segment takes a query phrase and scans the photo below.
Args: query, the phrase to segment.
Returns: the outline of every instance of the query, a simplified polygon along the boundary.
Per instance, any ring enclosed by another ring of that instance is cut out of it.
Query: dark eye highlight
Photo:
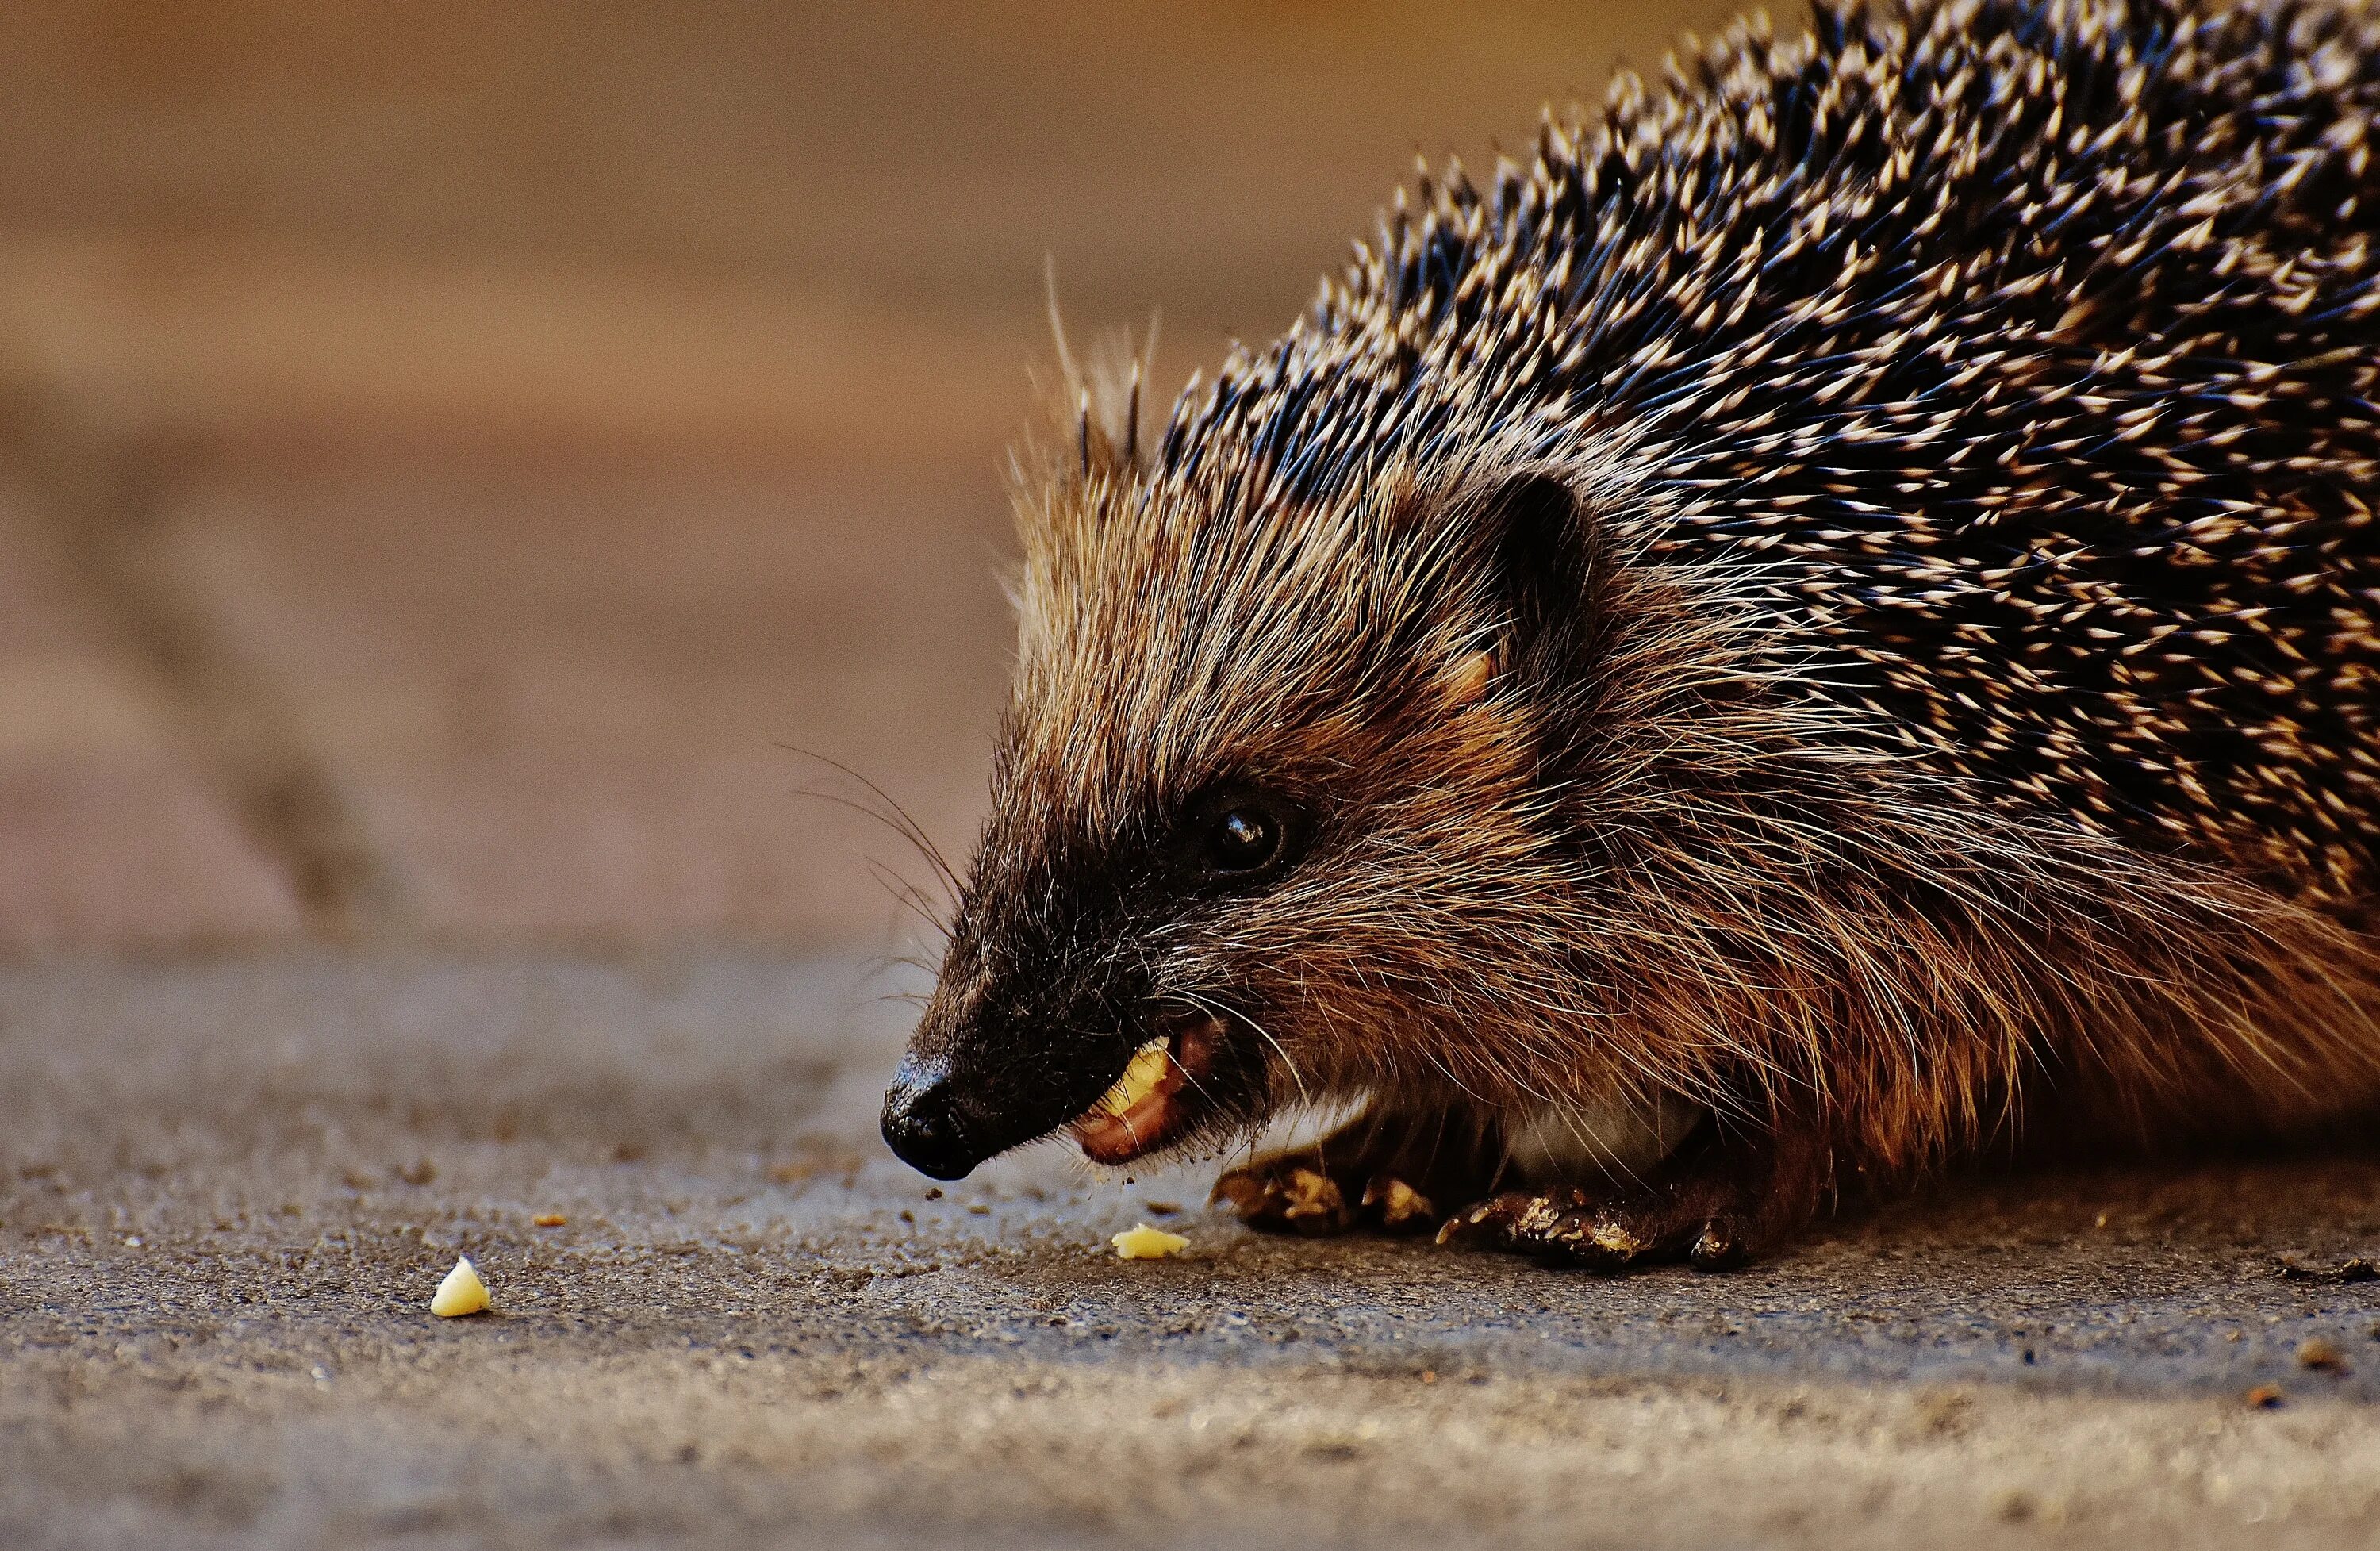
[[[1213,870],[1229,873],[1250,872],[1269,865],[1279,854],[1281,845],[1281,826],[1272,815],[1258,807],[1244,805],[1226,809],[1212,820],[1206,841],[1207,858]]]

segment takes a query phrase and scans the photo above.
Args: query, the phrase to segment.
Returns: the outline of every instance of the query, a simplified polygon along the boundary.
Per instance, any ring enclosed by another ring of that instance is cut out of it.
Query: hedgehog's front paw
[[[1394,1173],[1378,1173],[1364,1181],[1325,1169],[1312,1154],[1293,1154],[1260,1160],[1220,1177],[1209,1199],[1213,1202],[1228,1201],[1241,1221],[1259,1230],[1315,1236],[1338,1233],[1360,1227],[1398,1233],[1426,1231],[1439,1220],[1432,1201]]]
[[[1646,1265],[1683,1261],[1701,1270],[1732,1269],[1791,1234],[1810,1218],[1819,1194],[1821,1150],[1810,1142],[1708,1138],[1687,1156],[1667,1162],[1650,1183],[1594,1190],[1564,1186],[1541,1193],[1509,1192],[1459,1211],[1441,1229],[1438,1242],[1524,1254],[1550,1264],[1612,1272]]]
[[[1343,1185],[1307,1159],[1293,1157],[1264,1159],[1220,1176],[1209,1195],[1210,1204],[1227,1201],[1242,1222],[1261,1230],[1318,1236],[1344,1231],[1354,1225],[1355,1214]]]

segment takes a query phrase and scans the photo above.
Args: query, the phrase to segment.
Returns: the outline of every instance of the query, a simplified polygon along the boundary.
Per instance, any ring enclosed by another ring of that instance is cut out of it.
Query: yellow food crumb
[[[1122,1116],[1156,1087],[1165,1074],[1170,1039],[1161,1036],[1144,1046],[1135,1054],[1123,1075],[1111,1088],[1098,1100],[1095,1108],[1111,1115]]]
[[[533,1227],[555,1227],[566,1225],[567,1218],[565,1214],[549,1212],[536,1215],[532,1219]]]
[[[1142,1223],[1133,1229],[1112,1235],[1111,1242],[1118,1256],[1127,1260],[1161,1258],[1181,1254],[1190,1244],[1187,1238]]]
[[[431,1302],[431,1312],[439,1317],[457,1317],[487,1310],[491,1302],[488,1288],[469,1259],[462,1256],[442,1281]]]

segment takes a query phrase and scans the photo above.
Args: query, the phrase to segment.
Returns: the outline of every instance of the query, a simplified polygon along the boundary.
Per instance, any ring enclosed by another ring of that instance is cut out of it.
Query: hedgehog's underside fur
[[[2371,939],[2380,794],[2380,554],[2371,503],[2380,487],[2380,30],[2350,12],[2294,4],[2198,14],[2154,0],[1948,0],[1900,18],[1821,8],[1814,35],[1781,43],[1750,25],[1674,70],[1660,96],[1622,75],[1598,125],[1548,127],[1530,164],[1428,176],[1281,342],[1235,357],[1145,439],[1113,383],[1094,386],[1063,467],[1026,494],[1021,678],[995,778],[995,805],[929,1028],[946,1040],[1012,971],[1097,977],[1129,958],[1137,985],[1227,1010],[1271,1039],[1268,1086],[1217,1130],[1306,1093],[1377,1095],[1383,1116],[1681,1095],[1748,1135],[1808,1137],[1819,1160],[1773,1216],[1786,1221],[1847,1170],[1888,1178],[2045,1122],[2137,1140],[2297,1130],[2380,1111],[2380,983]],[[1315,795],[1323,826],[1305,863],[1261,894],[1090,933],[1072,898],[1196,791],[1255,770]],[[1542,503],[1551,480],[1574,503],[1540,569],[1566,579],[1569,621],[1530,624],[1546,576],[1509,587],[1513,502]]]

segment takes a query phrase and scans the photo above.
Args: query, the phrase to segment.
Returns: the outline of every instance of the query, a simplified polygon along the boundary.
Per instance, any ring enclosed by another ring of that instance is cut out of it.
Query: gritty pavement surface
[[[873,1107],[905,1014],[855,966],[715,953],[635,958],[300,951],[224,960],[43,963],[0,971],[0,1545],[2370,1545],[2380,1540],[2380,1282],[2293,1280],[2277,1263],[2332,1268],[2380,1246],[2380,1157],[2347,1155],[1975,1181],[1828,1230],[1784,1258],[1730,1278],[1666,1270],[1609,1281],[1405,1242],[1269,1240],[1203,1210],[1204,1172],[1100,1180],[1049,1147],[935,1194],[875,1142]],[[427,1314],[430,1291],[463,1253],[486,1271],[495,1310],[457,1322]],[[1172,1225],[1193,1241],[1182,1260],[1121,1263],[1104,1241],[1138,1219]],[[2338,1363],[2302,1366],[2301,1343],[2320,1338]]]

